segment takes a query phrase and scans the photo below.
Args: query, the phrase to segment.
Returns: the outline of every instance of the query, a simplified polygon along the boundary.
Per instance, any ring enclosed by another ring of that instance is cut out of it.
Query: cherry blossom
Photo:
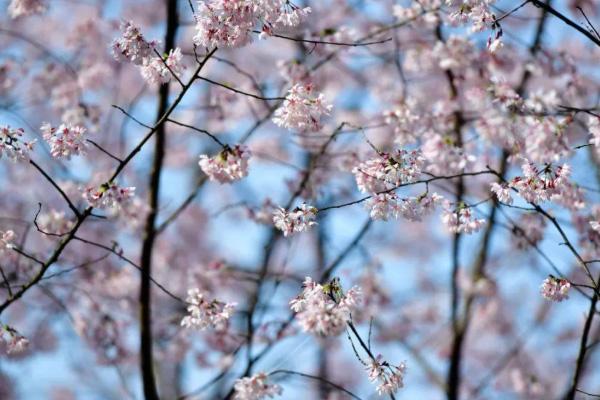
[[[220,183],[230,183],[242,179],[248,175],[248,160],[250,159],[251,153],[248,147],[241,145],[236,145],[232,148],[227,145],[222,151],[212,158],[204,154],[200,156],[199,164],[203,172],[206,173],[211,181],[217,181]]]
[[[37,222],[41,230],[45,231],[44,232],[56,235],[63,235],[71,230],[73,225],[73,221],[69,220],[66,216],[64,211],[58,211],[53,209],[46,213],[40,214]]]
[[[499,200],[508,204],[512,204],[512,200],[511,189],[515,189],[519,196],[529,203],[538,204],[548,201],[554,201],[568,208],[575,209],[581,209],[584,205],[581,193],[569,180],[571,169],[569,165],[565,164],[555,167],[549,164],[540,169],[526,159],[521,166],[524,175],[515,177],[507,183],[501,184],[492,184],[491,190],[497,195]]]
[[[89,204],[91,206],[95,208],[105,209],[118,208],[122,207],[129,202],[134,197],[135,187],[120,187],[114,182],[103,184],[98,187],[94,186],[83,189],[83,197]]]
[[[0,231],[0,254],[1,254],[7,250],[13,249],[14,245],[13,241],[15,237],[15,233],[11,230],[8,230],[4,231]]]
[[[184,317],[181,322],[181,326],[188,328],[194,328],[200,330],[213,329],[222,330],[233,313],[236,303],[225,303],[215,299],[209,299],[206,293],[201,292],[199,288],[189,289],[186,300],[188,304],[187,310],[189,314]]]
[[[47,2],[44,0],[11,0],[11,1],[8,7],[8,12],[10,16],[14,19],[23,16],[27,16],[35,14],[40,14],[45,12],[47,8]]]
[[[318,210],[314,207],[304,204],[302,204],[291,211],[288,211],[283,208],[277,208],[273,213],[272,221],[275,227],[283,232],[286,237],[294,233],[307,231],[310,227],[317,224],[316,217]]]
[[[75,155],[84,155],[88,146],[85,136],[86,136],[86,128],[79,126],[73,126],[69,124],[62,124],[56,128],[51,126],[49,123],[44,123],[41,127],[44,140],[50,145],[51,155],[56,158],[63,158],[68,160]]]
[[[569,298],[568,293],[571,286],[569,282],[565,279],[557,278],[551,275],[545,279],[540,288],[540,292],[545,299],[553,301],[560,302],[564,300]]]
[[[375,194],[365,202],[365,208],[369,209],[371,218],[375,220],[382,220],[386,221],[391,218],[397,218],[401,216],[411,221],[421,221],[422,218],[432,213],[437,205],[441,203],[443,198],[436,193],[434,193],[430,196],[426,194],[417,197],[399,198],[394,192]]]
[[[6,350],[8,354],[15,353],[20,353],[28,347],[29,343],[28,339],[23,336],[17,331],[13,328],[7,325],[2,325],[2,329],[0,332],[0,341],[6,345]]]
[[[416,105],[416,100],[410,98],[398,104],[394,109],[385,111],[384,114],[385,122],[394,128],[394,132],[396,136],[395,142],[401,146],[413,143],[416,141],[422,128],[421,121],[421,116],[415,111]]]
[[[378,384],[376,390],[379,395],[387,395],[396,393],[399,389],[404,387],[404,378],[407,368],[405,363],[403,362],[396,366],[391,365],[386,361],[384,361],[382,356],[380,353],[376,358],[369,361],[369,364],[366,368],[368,372],[370,381]]]
[[[122,62],[131,62],[137,65],[142,65],[145,59],[153,56],[153,51],[158,43],[155,41],[147,41],[144,37],[139,28],[131,21],[122,21],[120,28],[122,32],[122,37],[113,40],[112,45],[112,51],[116,60]]]
[[[440,134],[428,131],[425,135],[425,140],[421,148],[423,157],[428,161],[428,170],[437,175],[450,175],[460,173],[467,169],[474,163],[475,159],[473,155],[469,154],[462,148],[457,145],[456,140],[452,136]]]
[[[35,141],[22,141],[21,138],[24,134],[23,128],[13,129],[8,126],[0,126],[0,159],[3,155],[13,162],[28,160],[28,154],[33,148]]]
[[[339,283],[339,279],[335,278],[329,283],[324,285],[314,282],[311,277],[306,277],[303,286],[303,290],[301,294],[290,302],[290,307],[297,315],[297,319],[304,331],[317,335],[324,336],[336,336],[343,332],[347,323],[350,319],[352,312],[356,310],[361,300],[360,288],[355,286],[350,289],[344,294]]]
[[[277,125],[284,128],[301,132],[315,132],[321,130],[321,119],[331,113],[332,105],[327,102],[323,94],[314,92],[314,88],[312,84],[295,84],[289,91],[282,105],[275,112],[272,120]]]
[[[509,185],[503,185],[496,183],[498,182],[494,182],[490,184],[491,188],[491,191],[497,196],[498,200],[509,205],[513,204],[513,199],[511,195],[511,189],[507,186]]]
[[[455,208],[451,206],[449,201],[446,201],[444,205],[444,212],[442,216],[442,221],[450,232],[470,234],[477,232],[485,225],[485,219],[474,218],[471,208],[461,204]]]
[[[375,158],[370,159],[360,164],[352,170],[356,180],[358,187],[361,192],[372,193],[376,193],[394,188],[400,185],[415,181],[419,176],[424,163],[424,159],[418,151],[397,150],[392,153],[381,153]]]
[[[260,372],[252,376],[236,380],[234,387],[235,392],[234,397],[235,400],[261,400],[269,398],[274,398],[282,394],[283,390],[280,385],[268,383],[268,375],[263,372]]]
[[[156,57],[148,57],[143,59],[143,63],[141,66],[141,73],[144,79],[151,84],[161,84],[169,82],[172,78],[173,74],[178,77],[180,76],[185,68],[183,64],[182,56],[180,47],[170,51],[163,59]]]
[[[256,2],[245,0],[211,0],[207,1],[198,1],[198,9],[196,17],[196,34],[193,39],[196,45],[208,48],[221,47],[241,47],[253,41],[251,35],[255,27],[259,26],[262,32],[268,35],[273,33],[274,29],[281,27],[293,27],[299,25],[311,11],[310,7],[299,7],[287,0],[263,0]]]
[[[424,217],[429,215],[434,211],[436,206],[443,203],[443,197],[435,192],[430,195],[426,194],[416,197],[412,197],[401,199],[399,203],[399,211],[402,216],[408,220],[413,221],[421,221]]]
[[[395,193],[391,192],[392,193],[386,193],[376,194],[365,202],[365,208],[370,209],[370,217],[374,220],[382,220],[386,221],[390,218],[397,218],[399,211],[398,198]]]
[[[595,149],[595,153],[600,156],[600,118],[595,116],[589,116],[587,123],[589,132],[591,136],[589,142],[589,143],[593,145]]]

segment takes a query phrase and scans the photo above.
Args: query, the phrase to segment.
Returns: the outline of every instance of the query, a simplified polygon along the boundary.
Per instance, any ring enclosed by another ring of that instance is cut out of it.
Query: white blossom
[[[281,395],[283,391],[280,385],[274,384],[269,384],[267,374],[260,372],[250,377],[246,377],[236,380],[234,386],[234,400],[262,400],[268,398],[273,398]]]
[[[204,173],[206,173],[211,181],[217,181],[221,183],[230,183],[242,179],[248,175],[248,160],[250,159],[251,153],[247,146],[237,145],[232,148],[227,145],[224,150],[212,158],[204,154],[200,156],[199,165]]]
[[[444,206],[444,212],[441,219],[451,233],[461,233],[470,234],[479,231],[485,224],[485,219],[476,219],[472,214],[471,208],[462,205],[455,209],[451,207],[449,202],[446,202]]]
[[[420,174],[424,161],[419,151],[396,150],[394,153],[381,153],[375,158],[370,159],[360,164],[352,170],[356,180],[358,187],[361,192],[372,193],[377,193],[397,187],[402,184],[410,183],[416,180]]]
[[[39,14],[44,13],[47,9],[47,5],[45,0],[11,0],[11,1],[8,7],[8,12],[10,16],[14,19],[23,16],[27,16],[35,14]]]
[[[551,275],[544,280],[540,288],[540,292],[545,299],[553,301],[560,302],[564,300],[569,298],[568,294],[571,284],[565,279],[557,278]]]
[[[33,148],[35,141],[26,142],[21,140],[21,138],[24,134],[23,128],[13,129],[9,126],[0,126],[0,159],[3,155],[13,162],[28,160],[28,154]]]
[[[57,128],[52,127],[49,123],[44,123],[41,127],[44,140],[51,146],[51,155],[56,158],[62,158],[69,160],[74,155],[83,155],[88,147],[85,137],[86,129],[80,126],[74,126],[70,124],[62,124]]]
[[[236,303],[225,303],[215,299],[208,299],[206,293],[201,292],[199,288],[189,289],[186,300],[188,304],[187,310],[189,314],[182,319],[181,326],[188,328],[192,327],[201,330],[205,330],[211,328],[222,329],[232,314]]]
[[[315,221],[318,210],[314,207],[303,204],[291,211],[288,211],[283,208],[277,208],[273,213],[273,222],[275,227],[283,232],[286,237],[294,233],[307,231],[312,226],[318,223]]]
[[[112,182],[107,184],[103,184],[98,187],[89,187],[83,190],[83,197],[92,207],[102,209],[118,208],[122,207],[132,199],[135,191],[135,187],[119,187],[116,183]]]
[[[130,21],[122,21],[120,28],[122,32],[122,36],[112,41],[112,51],[116,60],[123,62],[131,62],[137,65],[142,65],[145,59],[153,56],[153,51],[158,43],[155,41],[147,41],[144,37],[139,28]]]
[[[385,362],[380,354],[374,359],[370,360],[369,364],[366,368],[369,374],[369,380],[374,383],[378,383],[376,391],[380,395],[387,395],[396,393],[399,389],[404,387],[404,376],[406,372],[406,365],[404,361],[397,366],[390,365],[386,360]]]
[[[315,132],[321,130],[321,119],[331,113],[332,105],[328,103],[322,93],[314,93],[314,87],[310,84],[295,84],[289,91],[282,105],[274,112],[273,121],[276,125],[284,128],[301,132]]]
[[[161,59],[157,56],[144,58],[141,68],[142,77],[150,84],[161,84],[169,82],[172,78],[174,73],[178,77],[180,76],[185,68],[183,64],[181,48],[171,49],[168,55]]]
[[[344,331],[346,324],[350,319],[351,313],[355,311],[361,300],[360,288],[354,286],[344,294],[339,284],[339,280],[335,278],[327,285],[322,285],[315,282],[310,277],[306,277],[303,286],[303,292],[296,298],[290,301],[290,306],[293,311],[297,313],[297,319],[304,331],[323,336],[336,336]]]

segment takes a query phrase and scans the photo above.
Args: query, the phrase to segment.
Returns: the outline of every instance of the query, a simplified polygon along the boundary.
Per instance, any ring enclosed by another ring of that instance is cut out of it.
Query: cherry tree
[[[9,0],[1,2],[0,103],[0,398],[97,399],[422,399],[584,399],[600,397],[600,308],[600,81],[596,69],[600,59],[599,4],[590,0],[241,0],[87,1]]]

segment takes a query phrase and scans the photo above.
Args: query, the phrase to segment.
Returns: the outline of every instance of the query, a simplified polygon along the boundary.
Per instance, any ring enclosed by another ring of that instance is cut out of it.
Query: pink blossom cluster
[[[38,226],[46,233],[57,235],[62,235],[69,232],[73,226],[73,221],[69,220],[66,216],[64,211],[50,210],[49,212],[41,214],[37,220]]]
[[[251,35],[255,27],[259,26],[262,32],[267,35],[272,34],[274,29],[282,27],[294,27],[300,24],[311,11],[310,7],[298,7],[288,0],[262,0],[258,1],[246,0],[210,0],[206,1],[198,1],[198,9],[196,15],[196,35],[192,38],[195,44],[206,48],[225,47],[241,47],[252,41]]]
[[[130,202],[134,195],[135,191],[135,187],[120,187],[115,182],[111,182],[96,186],[89,187],[83,190],[83,197],[89,204],[91,206],[95,208],[104,209],[118,208],[125,207]]]
[[[301,132],[315,132],[321,130],[321,119],[331,113],[332,105],[328,103],[322,93],[315,93],[314,88],[312,84],[295,84],[289,91],[283,103],[279,108],[275,110],[272,120],[276,125],[284,128]]]
[[[480,32],[487,28],[489,28],[495,19],[490,7],[496,0],[447,0],[446,3],[449,6],[454,6],[458,8],[450,13],[449,17],[450,21],[455,24],[463,24],[469,22],[472,24],[471,28],[472,32]]]
[[[384,112],[384,118],[386,123],[394,128],[394,133],[396,137],[395,142],[401,146],[415,142],[418,138],[422,125],[420,115],[415,111],[416,105],[416,101],[413,99],[408,99],[397,104],[395,108]]]
[[[112,49],[115,59],[122,62],[131,62],[140,67],[141,75],[148,83],[155,84],[161,84],[169,82],[173,76],[180,76],[185,68],[180,48],[172,49],[163,57],[155,54],[158,41],[147,41],[141,32],[139,27],[135,26],[132,21],[123,21],[121,25],[122,36],[114,40],[112,44]]]
[[[560,302],[570,297],[568,295],[571,285],[566,279],[557,278],[551,275],[544,280],[540,288],[540,292],[545,299],[553,301]]]
[[[462,148],[456,145],[456,141],[451,136],[438,134],[433,132],[427,132],[424,136],[425,139],[421,148],[423,156],[428,162],[428,170],[434,174],[439,175],[448,175],[457,174],[462,172],[474,163],[475,157],[469,154]]]
[[[153,56],[154,49],[158,43],[157,41],[147,41],[141,32],[140,28],[135,25],[132,21],[122,21],[120,28],[122,32],[122,36],[112,41],[112,51],[116,60],[122,62],[131,62],[137,65],[142,65],[145,59]]]
[[[9,126],[0,126],[0,157],[5,156],[10,160],[14,162],[19,161],[24,161],[28,159],[28,152],[32,150],[35,140],[27,142],[21,140],[21,138],[24,134],[23,128],[13,129]]]
[[[8,13],[13,19],[18,17],[44,13],[47,9],[47,5],[45,0],[11,0],[11,1],[8,7]]]
[[[40,128],[42,132],[44,140],[50,145],[51,155],[56,158],[62,158],[68,160],[73,156],[84,155],[88,145],[85,138],[86,130],[84,127],[78,126],[74,126],[70,124],[62,124],[58,127],[53,127],[48,123],[44,123]]]
[[[485,219],[479,219],[474,217],[471,208],[466,206],[463,204],[459,204],[458,207],[452,207],[450,202],[446,201],[444,205],[444,212],[442,216],[442,221],[450,232],[455,233],[460,233],[471,234],[479,231],[485,224]]]
[[[414,182],[420,174],[424,163],[424,159],[419,151],[409,151],[403,150],[397,150],[393,153],[381,153],[376,157],[361,163],[351,171],[355,176],[359,191],[367,193],[377,193],[395,188],[403,184]]]
[[[595,116],[590,116],[587,123],[589,132],[591,136],[589,143],[593,145],[596,155],[600,157],[600,118]]]
[[[248,175],[248,160],[250,159],[251,153],[248,147],[243,145],[236,145],[233,147],[226,146],[220,153],[213,157],[204,154],[200,156],[199,165],[204,173],[208,176],[211,181],[217,181],[221,183],[230,183],[242,179]]]
[[[370,210],[370,217],[375,220],[382,220],[387,221],[390,217],[397,218],[400,216],[412,221],[421,221],[423,217],[431,214],[434,210],[436,205],[440,203],[443,198],[435,192],[432,196],[426,195],[416,197],[404,198],[400,198],[393,192],[375,194],[365,202],[365,207]]]
[[[475,59],[475,49],[472,42],[468,38],[459,36],[450,36],[446,42],[439,42],[432,48],[432,56],[437,62],[440,68],[444,70],[448,70],[462,68],[467,68]]]
[[[189,289],[186,300],[188,304],[187,310],[189,314],[184,317],[181,322],[181,326],[188,328],[195,328],[201,330],[212,328],[219,330],[223,329],[226,325],[226,323],[233,314],[235,303],[225,303],[215,299],[209,299],[206,293],[202,292],[199,288]]]
[[[397,4],[393,6],[393,14],[400,22],[412,20],[416,19],[418,16],[422,15],[422,19],[428,27],[430,26],[434,26],[439,23],[439,19],[437,13],[431,12],[431,11],[441,8],[443,0],[423,0],[418,2],[409,2],[410,6],[405,6]]]
[[[360,288],[354,286],[344,294],[339,284],[339,280],[335,278],[327,285],[322,285],[313,281],[311,277],[306,277],[303,286],[303,290],[301,294],[290,302],[290,308],[297,314],[296,317],[302,328],[306,332],[322,336],[336,336],[344,331],[346,324],[351,319],[351,313],[356,310],[361,300],[361,295]]]
[[[285,237],[295,233],[307,231],[310,227],[317,224],[316,219],[318,211],[315,207],[306,204],[302,204],[291,211],[288,211],[280,207],[273,212],[272,220],[275,227],[276,228],[282,231]]]
[[[4,343],[8,354],[21,352],[26,349],[29,344],[28,339],[23,336],[17,331],[13,328],[7,325],[3,325],[0,334],[0,342]]]
[[[0,254],[4,253],[7,250],[11,250],[14,246],[14,245],[13,241],[15,237],[15,235],[14,231],[10,230],[5,230],[7,231],[0,231]]]
[[[145,58],[141,67],[141,72],[142,76],[148,83],[155,84],[159,84],[168,83],[174,75],[179,77],[182,74],[185,67],[183,63],[181,49],[177,47],[175,50],[171,49],[169,53],[162,58],[157,57],[159,56]]]
[[[282,394],[283,390],[280,385],[268,383],[268,375],[263,372],[260,372],[250,377],[246,377],[236,380],[234,387],[234,400],[262,400],[268,398],[273,398]]]
[[[379,395],[388,395],[396,393],[399,389],[404,387],[404,378],[407,368],[405,362],[403,362],[396,366],[390,364],[384,360],[380,353],[375,359],[370,360],[369,364],[366,368],[368,372],[370,381],[374,383],[378,383],[376,390]]]
[[[530,203],[534,204],[538,204],[548,201],[554,201],[571,209],[578,209],[583,208],[584,204],[581,192],[569,180],[571,169],[569,165],[563,164],[562,166],[554,167],[550,164],[545,165],[543,169],[539,169],[532,163],[526,160],[522,165],[523,176],[514,177],[510,182],[501,184],[495,183],[491,183],[491,190],[498,198],[502,202],[508,204],[512,204],[513,200],[512,195],[512,191],[516,191],[522,199]]]

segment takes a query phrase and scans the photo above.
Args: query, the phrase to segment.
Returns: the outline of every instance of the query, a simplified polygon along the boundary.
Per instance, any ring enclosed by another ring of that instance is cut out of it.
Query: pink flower
[[[9,250],[13,248],[14,247],[14,243],[13,243],[15,236],[14,232],[12,230],[8,230],[6,231],[0,231],[0,254],[2,254],[5,250]]]
[[[177,48],[171,51],[162,59],[156,56],[145,58],[141,67],[141,73],[143,78],[150,84],[161,84],[169,82],[172,78],[174,74],[179,77],[185,68],[182,61],[181,48]]]
[[[470,234],[479,231],[485,224],[485,219],[477,219],[473,217],[471,209],[470,207],[460,206],[456,209],[452,208],[448,201],[444,206],[445,210],[442,216],[442,220],[450,232],[455,233],[461,233]]]
[[[277,125],[284,128],[301,132],[315,132],[321,130],[321,119],[331,113],[332,105],[327,103],[322,93],[315,94],[312,84],[295,84],[289,91],[282,105],[274,113],[272,121]]]
[[[8,126],[0,126],[0,159],[3,155],[13,162],[20,161],[24,161],[28,160],[28,154],[33,148],[35,141],[26,142],[21,140],[21,138],[24,134],[23,128],[13,129]]]
[[[299,25],[311,11],[310,7],[301,8],[286,0],[263,0],[259,1],[243,0],[209,0],[207,1],[198,1],[198,9],[196,15],[196,34],[193,39],[194,43],[199,46],[208,48],[221,47],[242,47],[252,41],[251,32],[258,26],[264,36],[272,35],[274,29],[281,27],[293,27]]]
[[[318,210],[314,207],[303,204],[289,212],[282,208],[276,209],[273,214],[273,222],[275,227],[283,232],[284,236],[290,235],[293,233],[306,231],[312,226],[318,223],[315,221]]]
[[[545,299],[558,302],[569,298],[568,294],[571,284],[565,279],[557,278],[551,275],[544,280],[540,288],[540,292]]]
[[[39,226],[44,232],[58,235],[62,235],[69,232],[73,226],[73,222],[68,219],[63,211],[52,210],[48,212],[40,215],[37,222]]]
[[[7,347],[7,354],[22,352],[28,345],[29,341],[16,330],[8,325],[3,325],[0,334],[0,341],[4,342]],[[6,337],[8,334],[8,338]]]
[[[235,400],[260,400],[268,398],[273,398],[282,394],[283,390],[278,384],[269,384],[267,374],[260,372],[250,377],[246,377],[236,380],[234,387],[235,392],[234,397]]]
[[[404,376],[406,372],[406,365],[404,361],[397,366],[391,366],[388,362],[383,360],[382,356],[379,354],[376,359],[372,359],[366,368],[369,374],[369,380],[374,383],[378,382],[377,391],[378,395],[387,395],[396,393],[400,388],[404,387]]]
[[[88,187],[83,192],[83,197],[92,207],[101,209],[112,208],[118,208],[123,207],[134,197],[135,187],[119,187],[116,183],[112,182],[110,183],[101,185],[100,187]]]
[[[158,43],[155,41],[148,42],[144,37],[138,27],[134,25],[132,21],[122,21],[120,28],[122,32],[122,37],[113,40],[112,45],[112,51],[116,60],[122,62],[131,62],[137,65],[142,65],[145,58],[154,56],[153,51]]]
[[[421,172],[424,160],[419,151],[396,150],[394,153],[382,153],[376,157],[366,161],[360,164],[352,170],[356,180],[358,187],[361,192],[372,193],[377,193],[397,187],[402,184],[413,182],[417,179]]]
[[[507,185],[501,185],[495,182],[494,182],[490,185],[491,187],[491,191],[496,194],[497,197],[499,201],[507,204],[510,205],[514,202],[511,195],[510,190]]]
[[[290,308],[297,313],[297,319],[305,332],[323,336],[336,336],[343,332],[347,323],[350,319],[352,312],[356,310],[361,301],[361,297],[360,288],[356,287],[351,288],[347,293],[343,293],[338,279],[334,278],[329,284],[323,285],[316,283],[310,277],[306,277],[303,286],[303,292],[296,298],[290,301]]]
[[[48,123],[44,123],[41,127],[44,140],[51,146],[51,155],[56,158],[62,158],[69,160],[72,155],[84,155],[88,146],[85,137],[86,129],[80,126],[74,126],[70,124],[61,124],[58,128],[54,128]]]
[[[40,14],[46,11],[47,7],[46,1],[42,0],[11,0],[11,1],[8,7],[8,12],[10,16],[14,19],[23,16],[27,16],[35,14]]]
[[[189,289],[186,300],[189,305],[187,308],[189,314],[182,319],[181,326],[188,328],[195,328],[199,330],[205,330],[211,328],[222,330],[233,313],[236,303],[225,303],[215,299],[208,299],[206,293],[201,292],[199,288]]]
[[[232,148],[226,145],[225,149],[215,156],[211,158],[207,155],[201,155],[199,165],[204,173],[206,173],[211,181],[217,181],[221,183],[230,183],[242,179],[248,175],[248,161],[251,155],[250,151],[247,146],[237,145]]]

